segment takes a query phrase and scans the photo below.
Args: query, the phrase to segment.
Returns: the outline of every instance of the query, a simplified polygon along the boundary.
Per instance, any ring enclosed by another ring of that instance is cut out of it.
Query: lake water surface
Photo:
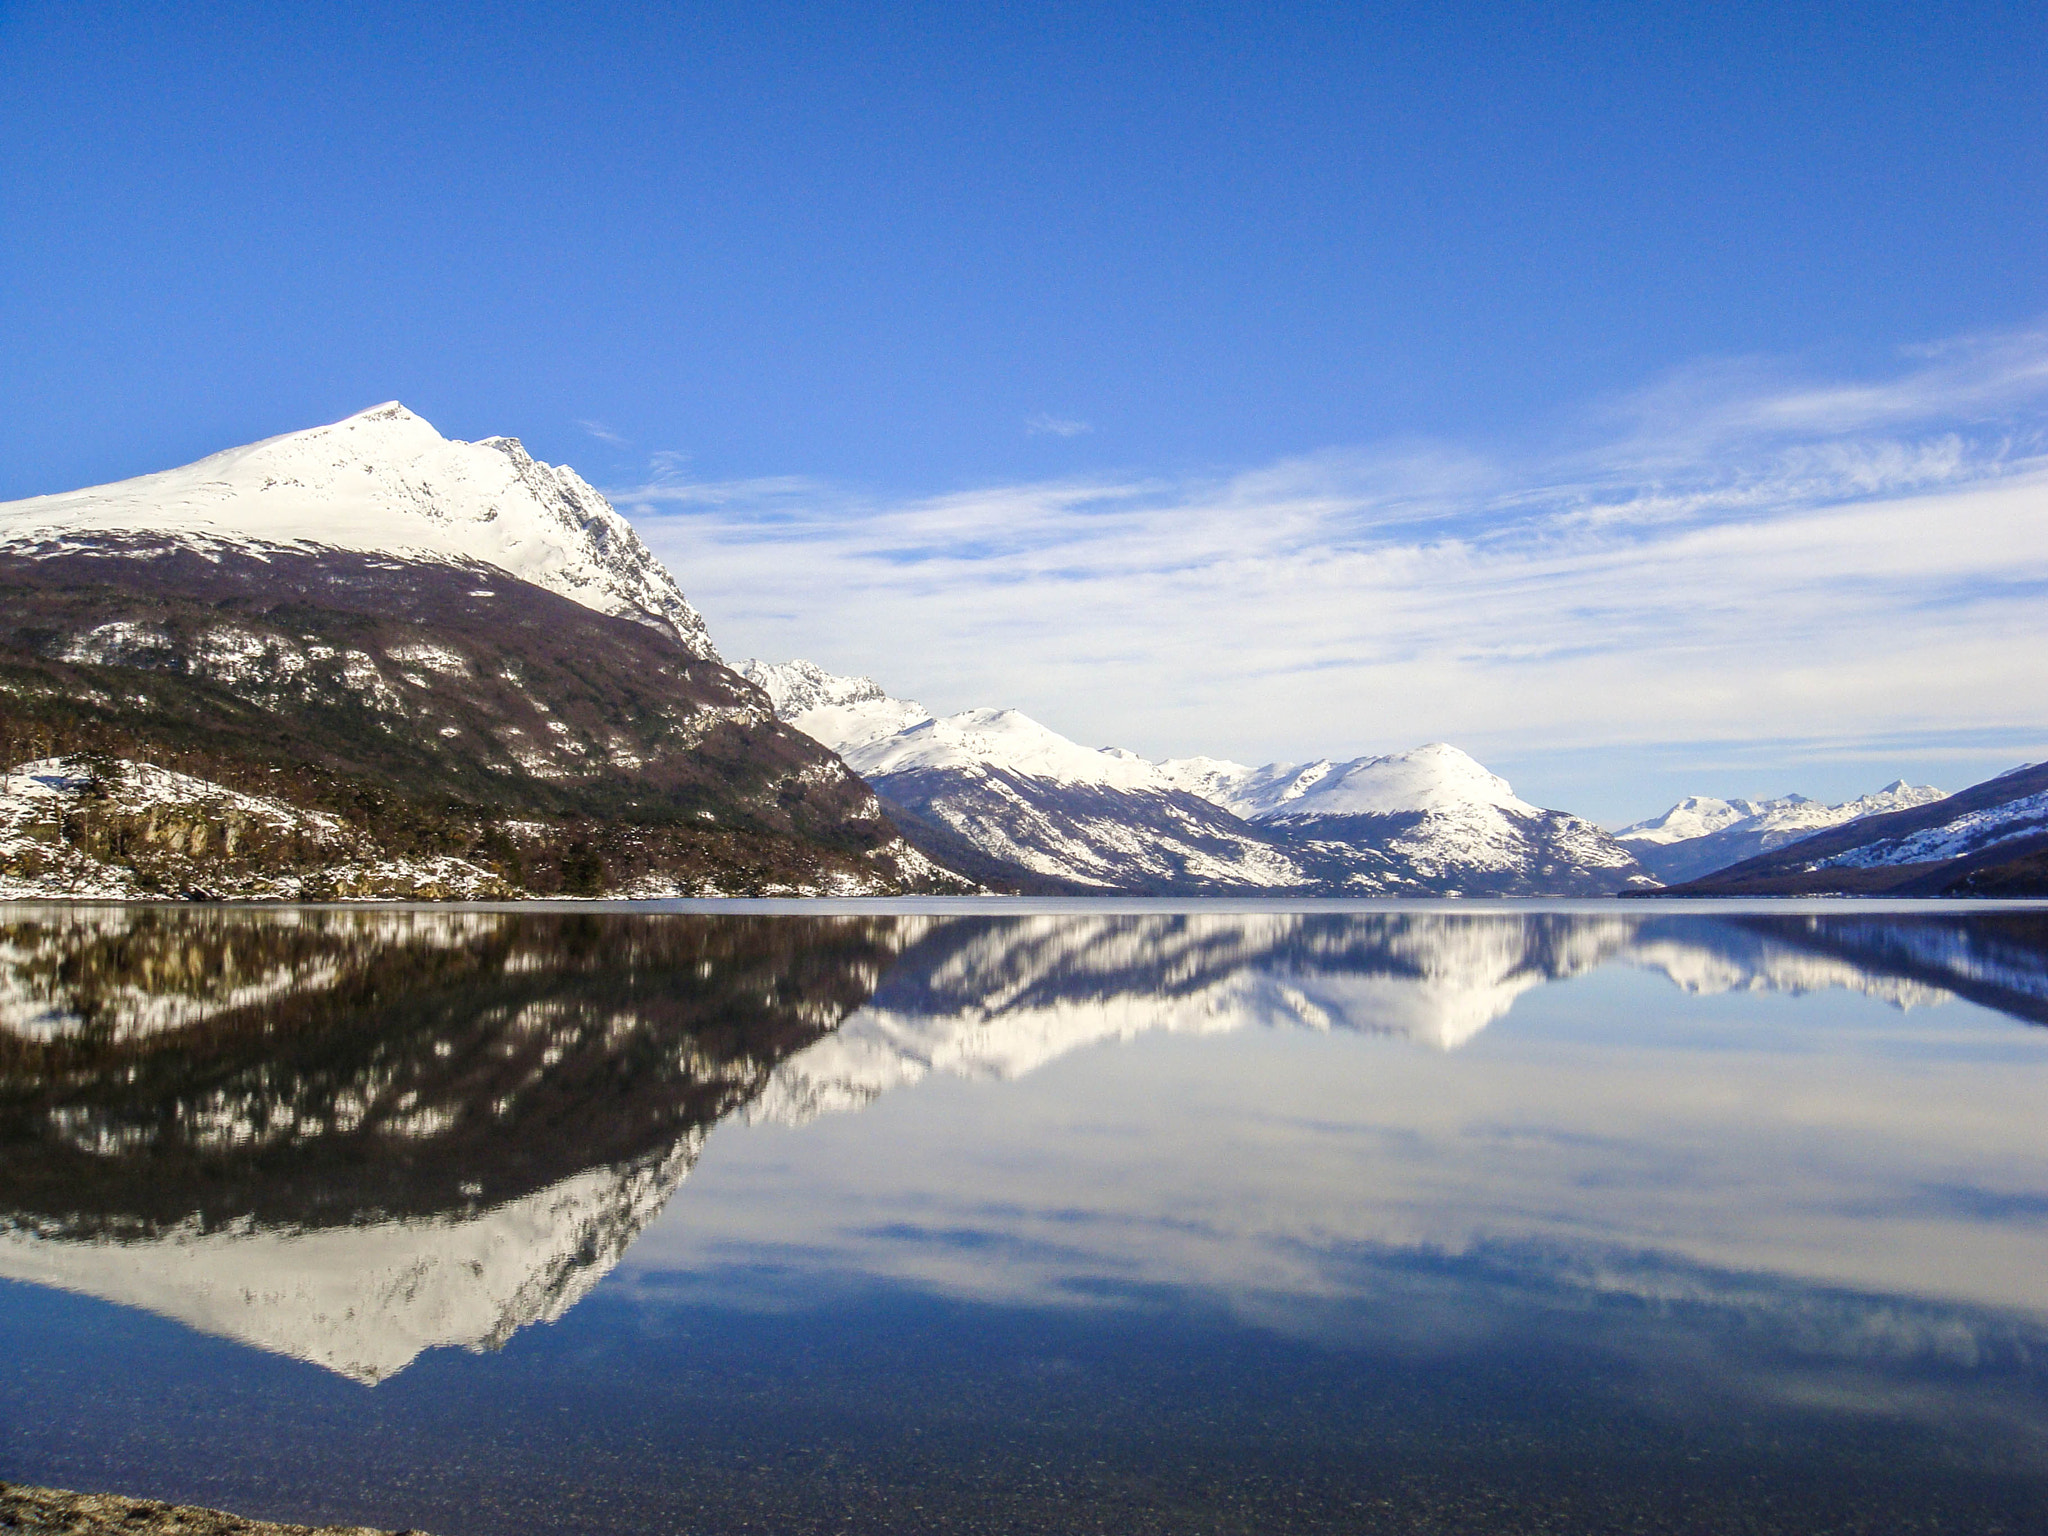
[[[1293,909],[1014,902],[753,910],[0,908],[0,1478],[210,1504],[274,1518],[497,1532],[2048,1531],[2048,910],[1950,904],[1330,904]]]

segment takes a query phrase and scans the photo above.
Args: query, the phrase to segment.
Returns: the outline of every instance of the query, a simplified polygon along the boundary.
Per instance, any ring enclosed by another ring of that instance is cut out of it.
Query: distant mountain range
[[[1752,896],[1838,893],[1859,895],[2021,897],[2048,894],[2048,764],[2027,765],[1949,796],[1852,820],[1670,888],[1674,895]]]
[[[933,858],[984,881],[1029,891],[1221,894],[1278,891],[1320,895],[1601,895],[1653,885],[1629,850],[1589,821],[1521,801],[1504,781],[1454,747],[1436,742],[1407,752],[1334,763],[1244,765],[1202,757],[1154,763],[1124,750],[1091,748],[1071,741],[1013,709],[976,709],[938,719],[916,702],[890,697],[870,678],[833,675],[808,662],[768,663],[750,659],[739,670],[768,694],[779,718],[837,751],[872,787],[909,838]]]
[[[1768,800],[1725,800],[1701,796],[1689,796],[1658,817],[1622,828],[1614,835],[1633,851],[1646,870],[1667,885],[1695,879],[1822,831],[1867,817],[1929,804],[1947,798],[1947,791],[1896,780],[1880,790],[1834,806],[1796,794]]]
[[[2028,895],[2048,892],[2038,836],[2048,836],[2045,770],[2021,769],[1958,794],[1899,780],[1851,801],[1829,804],[1797,794],[1762,800],[1687,797],[1661,815],[1609,834],[1580,817],[1530,804],[1470,756],[1444,743],[1358,760],[1249,765],[1202,756],[1153,762],[1121,749],[1084,747],[1012,709],[976,709],[937,719],[919,703],[891,696],[871,678],[835,675],[809,662],[746,661],[738,669],[765,691],[780,719],[831,747],[871,785],[904,833],[933,859],[1003,889],[1074,893],[1484,896],[1648,894],[1659,889],[1697,895],[1847,892]]]

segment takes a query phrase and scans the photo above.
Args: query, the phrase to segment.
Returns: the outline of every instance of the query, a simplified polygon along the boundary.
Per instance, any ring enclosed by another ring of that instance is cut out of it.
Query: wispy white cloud
[[[1037,436],[1048,435],[1069,438],[1089,433],[1093,430],[1091,423],[1073,419],[1057,417],[1041,412],[1027,418],[1025,424],[1026,435]]]
[[[592,437],[613,446],[629,446],[629,441],[600,422],[586,419],[578,419],[576,424]]]
[[[2048,414],[2048,332],[1954,343],[1908,357],[1890,378],[1841,384],[1773,379],[1757,364],[1701,369],[1597,413],[1607,429],[1570,448],[1518,460],[1429,442],[1321,452],[1213,478],[1090,477],[998,486],[910,500],[881,499],[793,477],[715,485],[662,481],[617,493],[735,654],[798,655],[873,675],[937,708],[1012,703],[1083,739],[1162,754],[1201,750],[1257,758],[1381,750],[1444,737],[1491,755],[1648,751],[1662,743],[1772,741],[1852,754],[1861,742],[2048,735]]]

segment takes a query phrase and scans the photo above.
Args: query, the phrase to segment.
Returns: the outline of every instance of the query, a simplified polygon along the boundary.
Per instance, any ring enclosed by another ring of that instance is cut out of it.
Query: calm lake
[[[2048,910],[1946,903],[1186,905],[1010,902],[724,910],[0,908],[0,1478],[216,1505],[254,1516],[469,1532],[2048,1532]]]

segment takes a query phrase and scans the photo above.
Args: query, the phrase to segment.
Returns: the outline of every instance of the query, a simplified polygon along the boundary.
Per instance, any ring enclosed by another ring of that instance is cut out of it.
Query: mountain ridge
[[[1903,896],[2030,896],[2048,890],[2048,764],[2024,765],[1933,802],[1851,821],[1655,894],[1717,896],[1840,894]]]
[[[1279,891],[1331,895],[1601,895],[1647,882],[1631,854],[1587,820],[1530,804],[1468,755],[1445,743],[1339,763],[1243,765],[1205,757],[1154,762],[1122,749],[1085,747],[1012,709],[973,709],[937,719],[915,702],[890,698],[872,679],[836,677],[811,663],[749,660],[741,671],[765,688],[784,723],[815,733],[872,786],[907,834],[930,855],[981,878],[1037,889],[1113,890],[1149,894]]]
[[[1876,791],[1832,806],[1799,794],[1760,800],[1689,796],[1659,816],[1618,829],[1614,837],[1631,848],[1647,870],[1668,884],[1702,877],[1832,827],[1871,816],[1933,803],[1947,797],[1947,791],[1898,779]]]

